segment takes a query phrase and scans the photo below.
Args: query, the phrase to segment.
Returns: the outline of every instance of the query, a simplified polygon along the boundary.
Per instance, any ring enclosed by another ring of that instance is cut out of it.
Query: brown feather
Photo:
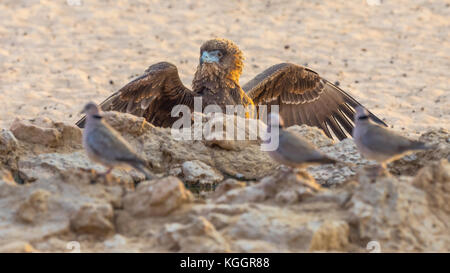
[[[243,87],[255,104],[260,105],[269,105],[280,104],[280,116],[285,120],[285,125],[290,126],[296,124],[305,124],[311,126],[315,126],[323,130],[328,137],[332,137],[329,127],[335,136],[340,140],[352,134],[353,124],[354,106],[362,105],[341,89],[320,77],[317,73],[307,68],[298,65],[287,63],[283,63],[272,66],[258,75]],[[384,124],[379,118],[370,113],[371,117],[378,122]]]
[[[170,114],[172,107],[178,104],[184,104],[192,108],[193,106],[193,92],[184,86],[180,80],[176,66],[170,63],[164,62],[160,62],[149,67],[142,76],[135,79],[113,94],[100,104],[102,111],[117,111],[130,113],[137,116],[143,116],[157,126],[164,124],[166,119],[171,119],[176,120],[176,118],[171,118]],[[76,124],[81,127],[84,127],[84,117]],[[144,100],[149,100],[144,103],[147,107],[142,107]]]

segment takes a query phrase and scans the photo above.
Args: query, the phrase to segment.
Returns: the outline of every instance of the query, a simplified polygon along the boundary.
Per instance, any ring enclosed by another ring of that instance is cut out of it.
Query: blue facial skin
[[[212,62],[218,63],[220,58],[219,55],[220,50],[217,50],[213,51],[204,51],[201,56],[200,59],[200,64],[207,63],[214,63]]]

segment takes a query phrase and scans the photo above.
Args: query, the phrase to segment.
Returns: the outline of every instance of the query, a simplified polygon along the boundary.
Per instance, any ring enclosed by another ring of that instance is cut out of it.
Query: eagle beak
[[[217,52],[215,51],[212,52],[204,51],[200,59],[200,64],[207,63],[211,63],[215,62],[218,63],[219,61],[219,57],[217,56]]]

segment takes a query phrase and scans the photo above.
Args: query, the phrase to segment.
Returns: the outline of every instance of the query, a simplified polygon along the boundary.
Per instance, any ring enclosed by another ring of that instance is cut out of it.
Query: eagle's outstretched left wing
[[[279,105],[280,115],[283,119],[286,127],[297,124],[299,125],[304,124],[311,126],[315,126],[323,130],[328,137],[333,138],[332,132],[339,140],[341,140],[352,134],[355,107],[362,105],[347,93],[333,84],[322,78],[315,72],[309,69],[298,65],[287,63],[282,63],[273,66],[267,69],[243,86],[244,90],[254,102],[257,105],[267,105],[270,112],[270,105]],[[382,120],[369,112],[372,119],[377,122],[386,125]]]

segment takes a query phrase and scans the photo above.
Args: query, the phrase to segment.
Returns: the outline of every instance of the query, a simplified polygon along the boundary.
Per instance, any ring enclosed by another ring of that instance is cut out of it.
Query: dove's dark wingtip
[[[80,127],[78,128],[83,128],[85,127],[85,123],[86,117],[84,117],[81,119],[77,122],[76,121],[76,126]]]

